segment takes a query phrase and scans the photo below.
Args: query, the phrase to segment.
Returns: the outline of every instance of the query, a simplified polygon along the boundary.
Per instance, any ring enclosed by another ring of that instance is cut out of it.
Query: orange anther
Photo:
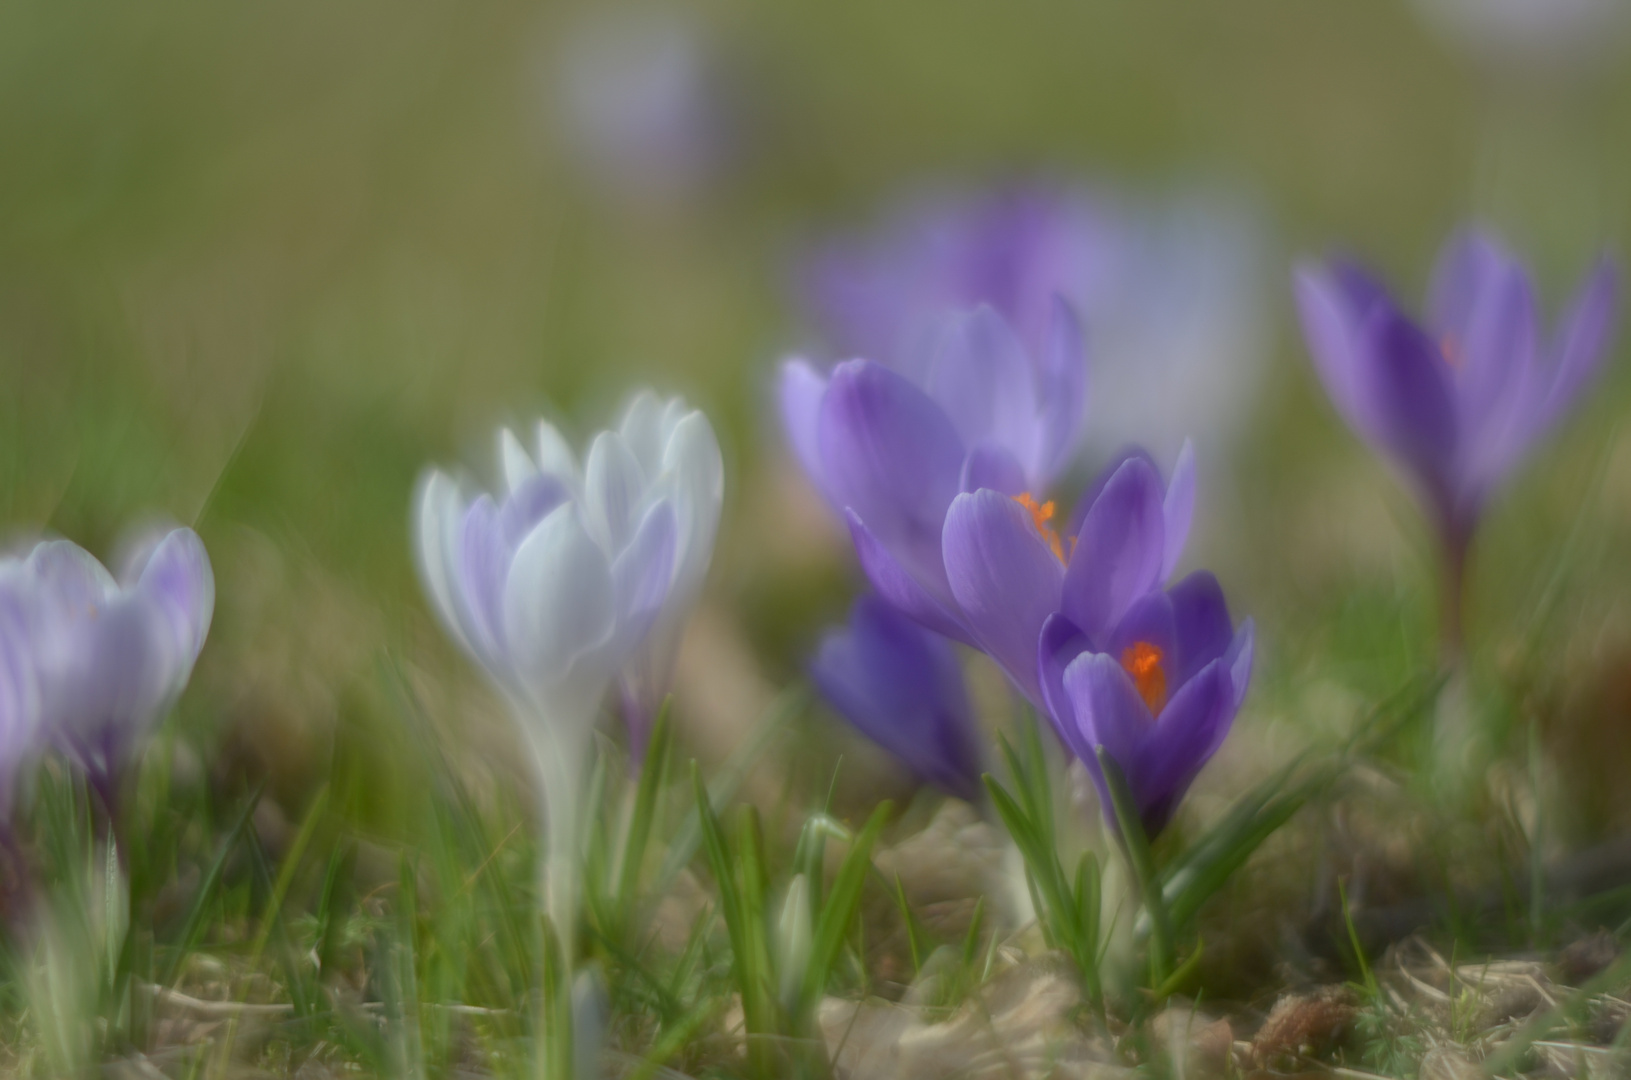
[[[1030,493],[1024,492],[1012,498],[1030,513],[1033,525],[1038,533],[1061,563],[1066,562],[1066,555],[1058,532],[1047,523],[1054,517],[1056,510],[1055,502],[1051,500],[1039,504]]]
[[[1121,666],[1131,677],[1140,696],[1154,716],[1158,714],[1167,701],[1167,682],[1162,664],[1163,650],[1152,643],[1140,641],[1123,650],[1120,659]]]

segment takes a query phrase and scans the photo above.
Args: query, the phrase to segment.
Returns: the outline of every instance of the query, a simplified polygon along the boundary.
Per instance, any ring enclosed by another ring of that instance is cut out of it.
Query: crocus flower
[[[1253,402],[1265,355],[1261,225],[1248,203],[1227,193],[1199,190],[1161,199],[1125,199],[1110,193],[1031,181],[972,192],[915,193],[889,214],[877,231],[824,242],[800,267],[799,297],[822,343],[840,356],[863,356],[910,371],[942,309],[990,304],[1033,352],[1043,347],[1054,296],[1064,297],[1088,328],[1094,359],[1095,394],[1086,433],[1094,448],[1104,453],[1134,439],[1169,456],[1192,434],[1204,449],[1225,444],[1236,434]]]
[[[129,549],[118,579],[86,551],[66,540],[41,541],[24,558],[7,560],[0,574],[14,582],[27,634],[27,663],[31,666],[44,737],[80,767],[110,813],[116,817],[118,777],[138,746],[184,689],[208,631],[214,605],[214,579],[204,546],[190,529],[149,533]]]
[[[1115,815],[1096,752],[1101,746],[1123,772],[1147,836],[1163,830],[1191,783],[1224,741],[1247,690],[1253,657],[1253,627],[1249,618],[1235,631],[1219,584],[1209,572],[1192,573],[1168,591],[1147,592],[1113,621],[1087,630],[1063,611],[1048,618],[1039,643],[1039,668],[1048,714],[1061,739],[1084,763],[1099,789],[1105,817],[1114,824]]]
[[[682,6],[617,9],[609,6],[595,9],[566,30],[549,94],[570,155],[605,189],[631,205],[672,205],[696,196],[724,173],[739,148],[734,104],[718,46],[704,22]]]
[[[825,698],[851,723],[923,780],[964,799],[974,799],[979,791],[980,760],[973,712],[957,657],[949,641],[919,625],[870,593],[856,601],[847,626],[828,631],[809,667],[810,675]]]
[[[1614,322],[1616,273],[1605,259],[1590,273],[1550,341],[1543,342],[1533,287],[1523,266],[1489,235],[1470,230],[1449,243],[1436,270],[1425,326],[1403,313],[1381,283],[1345,260],[1298,270],[1296,287],[1305,335],[1318,371],[1334,404],[1357,433],[1406,472],[1444,544],[1450,569],[1446,637],[1453,644],[1459,629],[1459,587],[1466,550],[1487,500],[1533,444],[1568,410],[1596,371]]]
[[[647,639],[673,586],[680,527],[678,510],[666,487],[647,484],[640,463],[650,448],[637,445],[652,430],[604,431],[593,440],[583,469],[555,427],[540,420],[531,454],[511,430],[499,432],[499,455],[504,481],[502,496],[471,494],[453,477],[432,469],[421,482],[417,502],[417,555],[427,592],[452,637],[479,663],[508,700],[531,747],[541,782],[548,836],[545,882],[548,905],[560,933],[570,936],[576,911],[576,827],[579,793],[595,719],[608,687]]]

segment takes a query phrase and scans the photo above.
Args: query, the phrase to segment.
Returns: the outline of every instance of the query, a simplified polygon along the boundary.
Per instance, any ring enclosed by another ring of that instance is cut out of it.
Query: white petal
[[[457,550],[457,536],[463,516],[464,502],[457,482],[439,470],[432,470],[421,477],[415,499],[415,557],[423,583],[444,626],[465,649],[471,649],[470,640],[462,625],[454,593],[456,577],[454,570]]]
[[[624,411],[618,430],[647,476],[655,475],[660,466],[665,436],[661,423],[665,405],[652,390],[643,387],[633,397]]]
[[[512,494],[527,482],[538,475],[539,470],[514,433],[507,428],[499,431],[499,455],[507,491]]]
[[[569,444],[554,425],[544,420],[539,420],[536,427],[537,465],[542,472],[559,476],[575,488],[579,475],[577,459]]]
[[[712,427],[703,412],[693,410],[678,422],[666,450],[664,461],[664,486],[675,503],[679,529],[675,589],[685,595],[685,603],[689,604],[707,571],[721,513],[724,485],[724,470],[721,452]]]
[[[620,434],[608,431],[598,434],[591,447],[585,467],[585,507],[590,528],[612,553],[618,552],[629,543],[644,501],[646,476],[630,447]]]
[[[510,659],[520,683],[540,693],[567,676],[576,660],[607,642],[614,629],[613,586],[607,557],[586,531],[575,506],[566,503],[547,516],[519,546],[505,583],[504,618]]]
[[[662,613],[675,581],[676,521],[672,506],[665,498],[653,505],[644,516],[632,541],[612,565],[620,656],[613,660],[620,665],[641,642]]]

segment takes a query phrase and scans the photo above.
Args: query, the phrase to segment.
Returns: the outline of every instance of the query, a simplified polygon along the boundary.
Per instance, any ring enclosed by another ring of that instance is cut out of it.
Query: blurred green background
[[[1611,50],[1519,64],[1462,49],[1402,1],[834,0],[819,4],[708,3],[679,9],[726,71],[731,152],[706,178],[656,197],[619,189],[574,154],[559,104],[562,52],[603,5],[288,0],[278,5],[169,0],[137,5],[15,0],[0,13],[0,523],[18,533],[46,526],[105,554],[129,523],[157,513],[197,525],[216,563],[217,623],[185,708],[229,768],[270,771],[289,802],[326,770],[336,729],[390,739],[376,686],[382,656],[403,657],[428,685],[449,688],[446,718],[494,709],[428,614],[413,571],[407,521],[415,476],[432,461],[487,467],[491,425],[544,411],[586,437],[638,382],[687,395],[714,418],[728,459],[727,522],[680,691],[686,713],[750,712],[848,603],[856,578],[842,537],[793,478],[770,405],[774,361],[803,339],[788,292],[791,261],[824,230],[862,226],[916,183],[999,178],[1034,169],[1138,191],[1199,179],[1249,192],[1268,227],[1269,373],[1245,443],[1230,461],[1204,465],[1201,523],[1188,563],[1216,568],[1239,612],[1257,615],[1264,657],[1238,757],[1347,722],[1355,702],[1384,694],[1434,660],[1432,554],[1413,507],[1326,404],[1298,339],[1286,285],[1292,258],[1344,245],[1372,260],[1413,300],[1449,230],[1471,215],[1494,224],[1531,259],[1553,313],[1598,249],[1624,250],[1631,189],[1631,71]],[[1575,421],[1544,447],[1492,512],[1474,559],[1470,644],[1502,718],[1542,717],[1562,777],[1576,776],[1582,835],[1631,815],[1612,779],[1631,764],[1631,445],[1621,432],[1631,387],[1621,348]]]

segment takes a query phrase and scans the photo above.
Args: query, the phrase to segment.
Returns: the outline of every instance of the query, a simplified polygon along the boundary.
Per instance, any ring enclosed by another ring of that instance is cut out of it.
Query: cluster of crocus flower
[[[723,465],[716,437],[705,416],[677,398],[665,401],[643,391],[627,407],[618,428],[596,434],[581,465],[560,432],[546,421],[537,422],[530,449],[514,431],[501,430],[497,439],[502,486],[496,498],[435,469],[422,479],[417,500],[417,554],[426,590],[451,636],[482,668],[505,697],[529,743],[540,780],[547,839],[545,900],[560,933],[570,936],[576,907],[578,806],[594,724],[610,685],[621,682],[632,749],[639,756],[674,662],[680,629],[708,568],[723,495]]]
[[[847,628],[829,633],[810,668],[817,685],[842,713],[924,779],[962,797],[978,791],[979,743],[951,641],[973,647],[995,659],[1017,692],[1051,720],[1065,744],[1102,785],[1097,752],[1106,749],[1124,772],[1147,830],[1158,831],[1227,732],[1244,696],[1253,654],[1250,622],[1236,632],[1215,579],[1200,573],[1165,591],[1187,540],[1195,498],[1195,453],[1186,440],[1167,483],[1144,451],[1123,452],[1088,489],[1067,524],[1048,492],[1080,441],[1088,403],[1084,331],[1071,301],[1092,253],[1079,205],[1006,197],[971,219],[928,231],[939,259],[919,259],[924,245],[910,244],[845,275],[826,265],[821,280],[856,340],[880,350],[823,373],[803,358],[783,364],[780,391],[782,415],[796,456],[818,490],[843,515],[874,595],[858,603]],[[974,305],[931,312],[932,303],[948,301]]]
[[[1378,280],[1349,260],[1306,266],[1297,272],[1296,291],[1309,350],[1332,401],[1353,430],[1406,473],[1440,538],[1447,564],[1442,634],[1452,652],[1459,647],[1462,584],[1468,547],[1490,497],[1537,440],[1569,410],[1592,377],[1606,348],[1615,317],[1616,271],[1606,259],[1592,270],[1549,341],[1543,339],[1533,286],[1523,265],[1486,232],[1468,231],[1450,241],[1434,274],[1425,325],[1405,314]]]
[[[55,749],[79,768],[115,822],[120,782],[138,747],[184,689],[208,631],[214,607],[214,580],[208,557],[197,535],[186,527],[147,532],[125,552],[117,578],[87,552],[67,540],[43,540],[22,555],[0,559],[0,824],[8,817],[20,772],[45,749]]]

